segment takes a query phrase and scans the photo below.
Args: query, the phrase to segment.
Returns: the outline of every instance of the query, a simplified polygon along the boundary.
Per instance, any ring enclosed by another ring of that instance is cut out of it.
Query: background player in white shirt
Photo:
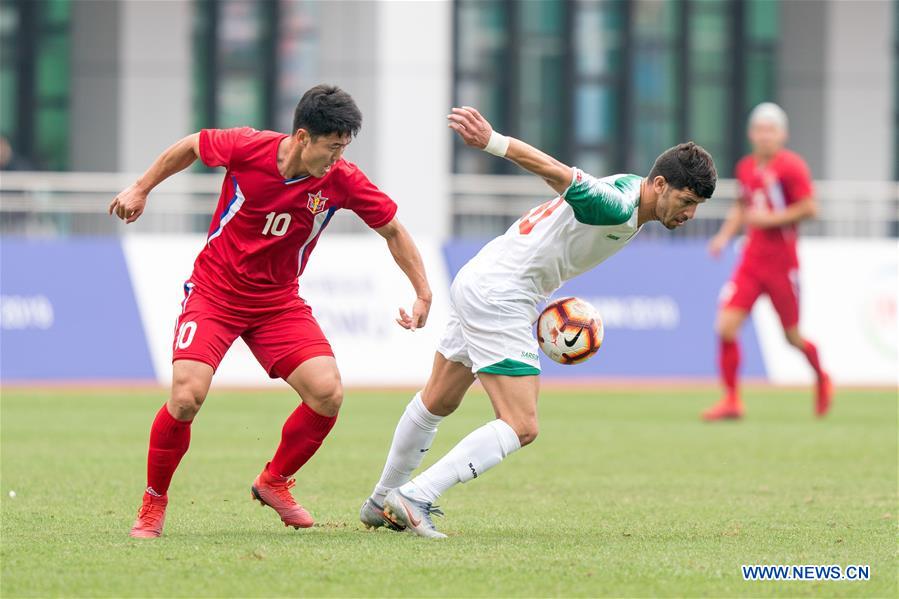
[[[448,124],[468,145],[508,159],[545,180],[560,196],[530,211],[501,236],[490,242],[458,273],[451,288],[449,325],[440,341],[429,381],[408,405],[397,427],[381,478],[362,507],[359,518],[368,527],[408,528],[424,537],[444,537],[431,521],[436,498],[455,484],[474,479],[538,436],[537,405],[539,385],[538,345],[531,328],[538,315],[537,306],[566,281],[596,266],[626,245],[646,222],[656,221],[673,230],[694,216],[697,206],[712,195],[718,177],[710,154],[693,142],[677,145],[659,156],[647,178],[623,174],[598,179],[562,163],[522,141],[499,135],[473,107],[453,108]],[[495,408],[496,419],[473,431],[436,463],[410,481],[411,476],[430,447],[440,421],[457,408],[477,375]]]

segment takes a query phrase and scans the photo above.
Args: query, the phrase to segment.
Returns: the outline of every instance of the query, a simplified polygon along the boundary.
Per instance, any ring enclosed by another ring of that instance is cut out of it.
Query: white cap
[[[749,126],[761,121],[772,123],[786,132],[788,129],[788,119],[784,110],[776,104],[771,102],[764,102],[759,104],[751,111],[748,121]]]

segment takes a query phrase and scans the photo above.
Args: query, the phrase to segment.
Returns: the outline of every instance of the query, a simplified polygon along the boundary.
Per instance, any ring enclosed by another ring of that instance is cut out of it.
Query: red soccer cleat
[[[826,374],[822,372],[822,376],[818,379],[816,391],[815,413],[817,417],[824,417],[829,411],[832,403],[833,389],[830,377]]]
[[[284,477],[272,475],[268,470],[268,464],[256,479],[251,489],[252,497],[264,506],[272,507],[278,514],[286,526],[292,526],[296,529],[312,527],[314,523],[312,516],[303,507],[296,503],[289,490],[295,485],[295,480]]]
[[[742,419],[744,411],[742,404],[739,399],[731,398],[726,397],[710,408],[703,412],[701,416],[704,421],[714,421],[730,419],[733,420]]]
[[[153,538],[161,536],[165,518],[165,512],[167,504],[167,495],[158,496],[145,491],[143,497],[143,501],[137,517],[130,532],[130,536],[134,538]]]

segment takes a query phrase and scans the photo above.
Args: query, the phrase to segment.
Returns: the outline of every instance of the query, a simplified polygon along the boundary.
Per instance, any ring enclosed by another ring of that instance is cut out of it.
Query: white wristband
[[[510,138],[499,133],[494,130],[491,134],[490,138],[484,150],[489,153],[499,157],[505,157],[510,143]]]

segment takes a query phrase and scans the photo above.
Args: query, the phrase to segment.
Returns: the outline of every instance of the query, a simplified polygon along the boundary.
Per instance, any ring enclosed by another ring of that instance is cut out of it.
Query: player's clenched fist
[[[126,223],[130,223],[136,221],[141,215],[145,207],[147,199],[147,194],[135,183],[130,186],[116,196],[109,206],[108,211],[110,215],[114,214]]]

